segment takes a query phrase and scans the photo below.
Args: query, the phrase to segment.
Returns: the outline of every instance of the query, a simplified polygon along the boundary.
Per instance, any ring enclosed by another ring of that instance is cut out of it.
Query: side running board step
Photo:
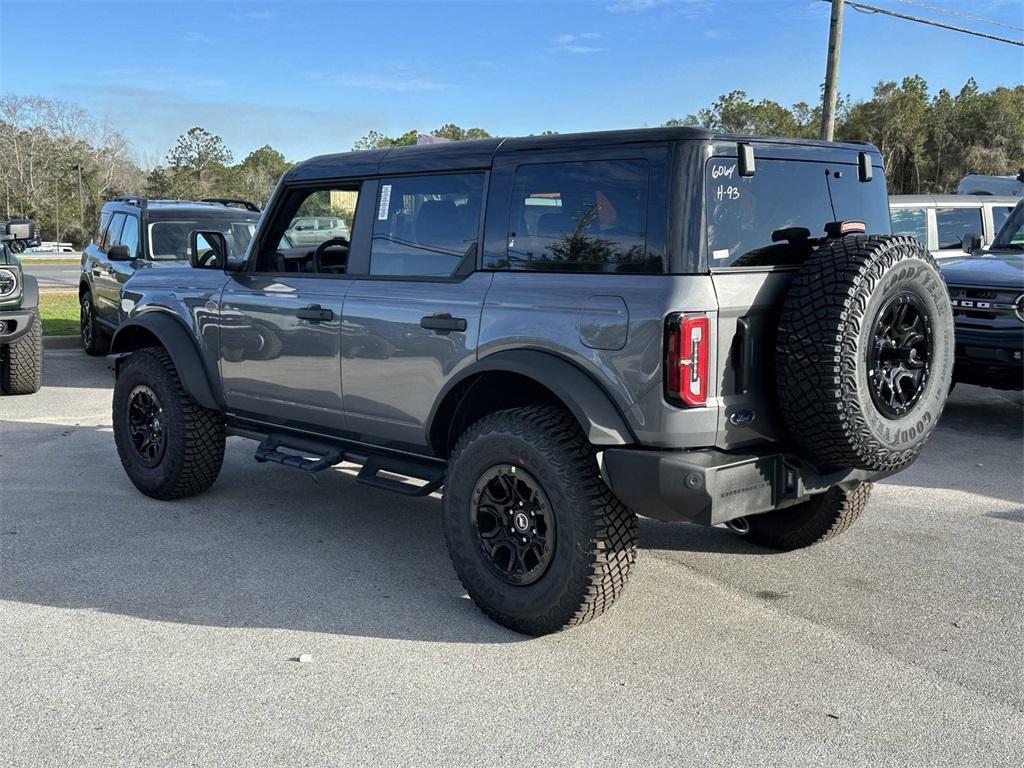
[[[277,463],[286,466],[311,472],[318,472],[333,466],[345,460],[345,451],[338,449],[322,455],[317,459],[310,459],[302,456],[281,452],[276,449],[281,445],[275,442],[265,441],[256,448],[255,460],[262,463],[267,462]]]
[[[268,435],[259,443],[254,457],[257,462],[271,462],[313,473],[319,472],[346,461],[362,465],[356,479],[360,483],[409,496],[427,496],[442,487],[445,477],[445,465],[439,462],[381,454],[368,454],[363,450],[352,450],[290,436]],[[415,485],[396,478],[380,476],[381,472],[422,480],[425,485]],[[283,452],[280,448],[285,448],[299,452],[304,455]],[[313,455],[319,458],[306,458]]]
[[[368,457],[357,476],[357,482],[409,496],[427,496],[439,489],[444,484],[445,472],[443,466],[434,466],[421,462],[394,457],[380,455]],[[427,482],[420,487],[394,478],[382,477],[377,473],[382,471],[419,479]]]

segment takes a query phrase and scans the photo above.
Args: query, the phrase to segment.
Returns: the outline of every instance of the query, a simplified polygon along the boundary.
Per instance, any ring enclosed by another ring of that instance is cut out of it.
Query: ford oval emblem
[[[736,426],[742,426],[747,425],[753,422],[755,418],[755,414],[753,410],[745,409],[733,413],[729,417],[730,423]]]

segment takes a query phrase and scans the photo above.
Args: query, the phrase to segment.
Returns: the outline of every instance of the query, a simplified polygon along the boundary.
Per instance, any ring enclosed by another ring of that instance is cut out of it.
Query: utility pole
[[[837,84],[842,34],[842,28],[844,5],[844,0],[831,0],[831,10],[829,39],[825,83],[823,98],[822,118],[820,138],[827,141],[833,140],[834,132],[835,115],[837,103]]]
[[[80,219],[81,224],[84,232],[85,227],[84,206],[83,186],[82,175],[82,167],[80,163],[74,166],[78,173],[78,191],[79,197]]]

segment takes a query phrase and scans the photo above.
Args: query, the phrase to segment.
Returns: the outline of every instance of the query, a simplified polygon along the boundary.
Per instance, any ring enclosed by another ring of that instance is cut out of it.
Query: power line
[[[899,4],[918,7],[924,9],[930,10],[947,15],[956,16],[980,22],[991,25],[1019,31],[1024,31],[1024,27],[1014,25],[981,17],[963,12],[912,0],[893,0]]]
[[[998,36],[983,32],[906,14],[888,9],[868,5],[850,0],[846,0],[845,4],[858,11],[869,14],[879,13],[932,26],[1014,45],[1024,47],[1024,41]],[[826,3],[832,0],[821,0]]]

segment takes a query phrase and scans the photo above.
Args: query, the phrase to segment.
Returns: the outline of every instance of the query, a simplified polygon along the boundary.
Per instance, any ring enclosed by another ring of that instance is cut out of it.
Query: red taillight
[[[668,318],[666,332],[666,351],[665,372],[666,396],[669,401],[689,406],[702,406],[707,404],[709,361],[709,318],[705,315],[676,315]]]

